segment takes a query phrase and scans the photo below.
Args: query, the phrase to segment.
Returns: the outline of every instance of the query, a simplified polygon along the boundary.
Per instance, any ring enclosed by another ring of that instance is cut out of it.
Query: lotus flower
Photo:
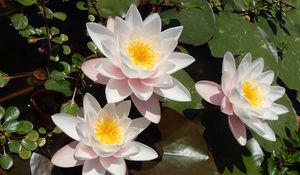
[[[115,175],[124,175],[126,172],[126,167],[124,159],[137,161],[154,159],[158,157],[157,153],[152,148],[132,140],[151,123],[143,117],[132,120],[128,117],[131,105],[130,101],[125,101],[118,104],[107,104],[102,109],[95,98],[89,94],[86,94],[84,98],[84,104],[83,108],[84,112],[84,118],[71,116],[66,114],[56,114],[52,116],[53,122],[66,134],[75,140],[65,146],[55,153],[51,160],[54,165],[61,167],[71,167],[83,165],[82,175],[104,175],[106,171]]]
[[[275,101],[283,96],[285,92],[285,88],[278,86],[270,86],[274,78],[274,72],[270,70],[263,72],[264,66],[264,62],[263,58],[259,58],[252,62],[251,54],[247,54],[243,59],[237,69],[236,68],[234,57],[231,53],[227,52],[224,56],[222,70],[222,84],[220,85],[210,81],[198,81],[195,86],[198,93],[208,102],[215,105],[221,106],[221,111],[228,115],[228,120],[229,126],[234,137],[241,145],[245,145],[247,140],[246,135],[246,125],[263,138],[270,141],[275,141],[276,139],[275,135],[272,129],[270,128],[265,120],[277,120],[279,115],[289,112],[288,109],[284,106],[274,103]]]
[[[113,103],[118,102],[130,96],[133,102],[141,114],[154,123],[159,123],[161,115],[158,95],[177,101],[190,101],[191,97],[189,91],[177,80],[169,75],[175,72],[186,67],[194,62],[194,58],[186,54],[174,51],[183,28],[182,26],[171,28],[161,32],[161,21],[160,16],[156,13],[151,14],[143,21],[140,14],[135,5],[131,5],[124,20],[118,16],[114,19],[109,19],[106,27],[95,23],[87,23],[87,30],[91,38],[105,57],[86,61],[82,66],[83,72],[91,79],[101,84],[106,84],[106,88],[105,92],[108,103]]]

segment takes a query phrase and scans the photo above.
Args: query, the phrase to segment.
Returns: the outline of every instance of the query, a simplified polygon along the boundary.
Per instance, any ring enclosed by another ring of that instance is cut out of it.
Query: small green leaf
[[[53,27],[50,28],[51,35],[55,35],[59,34],[60,30],[59,32],[59,29],[53,26]]]
[[[36,1],[38,0],[15,0],[17,1],[23,5],[28,6],[32,5],[38,2]]]
[[[52,132],[56,134],[60,134],[62,132],[60,128],[56,127],[55,127]]]
[[[3,145],[5,144],[7,140],[5,135],[1,135],[0,138],[0,144]]]
[[[13,160],[9,154],[5,153],[0,157],[0,164],[2,168],[7,170],[11,168],[13,165]]]
[[[24,148],[27,150],[31,151],[35,150],[38,146],[36,141],[31,141],[27,139],[22,139],[21,144],[23,147]]]
[[[0,70],[0,88],[4,87],[9,81],[9,76],[7,74]]]
[[[64,34],[61,34],[60,37],[63,42],[68,41],[68,36]]]
[[[39,147],[43,147],[46,143],[46,138],[42,137],[43,138],[39,138],[37,142]]]
[[[82,1],[78,1],[76,4],[76,7],[80,10],[88,10],[87,5],[86,3]]]
[[[25,150],[27,149],[22,148],[20,152],[19,151],[19,156],[20,158],[25,160],[29,159],[31,155],[31,151]]]
[[[19,141],[15,140],[10,140],[8,144],[10,152],[17,153],[19,153],[20,152],[22,147]]]
[[[69,75],[71,72],[71,68],[70,64],[65,61],[60,61],[59,63],[63,66],[64,70],[63,70],[66,75]]]
[[[69,55],[71,52],[71,50],[69,46],[67,45],[63,45],[63,52],[65,55]]]
[[[44,127],[40,127],[38,130],[39,133],[42,134],[46,134],[47,132],[45,128]]]
[[[94,43],[94,42],[91,41],[87,43],[87,46],[91,52],[96,53],[97,53],[98,48],[97,47]]]
[[[53,16],[58,19],[64,21],[67,19],[67,15],[65,13],[61,12],[56,12],[52,14],[54,15]]]
[[[31,130],[33,131],[28,132],[25,137],[27,139],[31,141],[37,141],[39,137],[39,133],[35,130]]]
[[[22,14],[15,14],[11,17],[11,21],[15,29],[20,30],[25,29],[28,25],[28,21],[27,17]]]
[[[5,121],[3,125],[3,130],[5,131],[9,131],[7,132],[13,133],[18,131],[19,123],[19,121],[15,120],[11,120],[9,121]]]
[[[48,19],[52,19],[53,18],[53,14],[52,10],[48,9],[50,8],[45,7],[46,18]],[[39,9],[42,15],[44,16],[44,8],[41,6],[39,6]]]
[[[79,108],[77,104],[73,101],[71,101],[71,100],[67,102],[62,105],[60,111],[62,113],[70,114],[71,115],[76,116],[79,110]]]
[[[5,114],[5,110],[1,105],[0,107],[0,121],[2,119]]]
[[[57,36],[51,39],[52,42],[53,40],[53,42],[58,44],[62,44],[63,42],[60,36]]]
[[[33,124],[29,121],[25,120],[21,120],[19,123],[18,131],[17,131],[18,133],[23,134],[30,132],[33,128]]]
[[[88,17],[89,21],[94,22],[95,20],[95,16],[91,14],[89,14]]]
[[[65,94],[67,96],[71,96],[72,94],[72,90],[71,92],[70,85],[71,85],[69,81],[65,80],[61,80],[57,81],[52,79],[50,79],[45,82],[45,88],[50,90],[54,90]]]
[[[59,61],[60,58],[59,55],[55,55],[54,57],[54,55],[50,55],[50,60],[55,61],[55,62]]]
[[[20,112],[18,108],[14,106],[11,106],[7,108],[4,116],[5,121],[7,121],[14,120],[18,118],[20,114]]]
[[[66,75],[64,72],[56,71],[58,70],[53,70],[52,72],[51,70],[50,77],[54,80],[58,81],[61,80],[65,80],[63,79],[67,76]]]
[[[72,56],[71,61],[72,59],[72,64],[79,66],[83,63],[84,58],[81,54],[77,53],[74,53]]]

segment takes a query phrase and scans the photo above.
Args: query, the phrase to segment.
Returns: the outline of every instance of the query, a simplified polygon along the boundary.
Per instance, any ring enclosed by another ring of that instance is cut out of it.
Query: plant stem
[[[74,89],[71,101],[73,104],[74,102],[77,91],[77,84]]]

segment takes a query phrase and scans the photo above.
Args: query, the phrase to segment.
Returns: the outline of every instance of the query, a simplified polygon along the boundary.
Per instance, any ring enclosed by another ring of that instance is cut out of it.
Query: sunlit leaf
[[[18,131],[19,123],[19,121],[15,120],[8,120],[10,121],[5,121],[3,124],[3,130],[8,132],[13,133]]]
[[[53,12],[53,17],[54,17],[60,20],[65,21],[67,19],[67,15],[65,13],[61,12],[55,12],[54,14]]]
[[[50,90],[54,90],[62,93],[66,95],[66,96],[70,96],[72,93],[71,88],[70,90],[70,85],[71,85],[69,81],[65,80],[62,80],[56,81],[52,79],[50,79],[45,82],[45,88]]]
[[[4,116],[5,121],[15,120],[16,119],[20,116],[20,112],[18,108],[14,106],[11,106],[7,108]]]
[[[22,148],[20,152],[19,153],[19,157],[22,159],[26,160],[30,158],[32,152],[23,148]]]
[[[29,121],[25,120],[21,120],[20,122],[19,120],[19,125],[18,130],[17,132],[22,134],[27,133],[33,129],[33,124]]]
[[[15,0],[17,1],[23,5],[28,6],[32,5],[38,2],[36,1],[38,0]]]
[[[37,142],[28,140],[29,139],[22,139],[21,144],[23,147],[24,148],[27,150],[32,151],[36,149],[38,147]]]
[[[1,154],[0,160],[0,164],[2,168],[7,170],[11,168],[13,165],[13,160],[9,154],[5,153],[2,155]]]
[[[65,103],[61,106],[60,112],[63,113],[69,114],[75,116],[76,116],[79,110],[79,108],[77,104],[73,101],[69,101]]]
[[[88,10],[86,2],[80,1],[79,0],[76,4],[76,7],[80,10]]]
[[[10,140],[8,144],[9,148],[10,151],[14,153],[19,153],[22,147],[19,141],[15,140]]]
[[[0,121],[2,119],[5,114],[5,110],[1,105],[0,107]]]
[[[31,141],[37,141],[39,137],[39,133],[35,130],[31,130],[33,131],[28,132],[25,137],[27,139]]]
[[[0,88],[4,87],[9,81],[9,76],[7,74],[0,70]]]

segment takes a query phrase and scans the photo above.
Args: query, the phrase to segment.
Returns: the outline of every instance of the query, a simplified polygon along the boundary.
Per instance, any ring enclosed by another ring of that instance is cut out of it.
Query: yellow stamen
[[[121,141],[122,136],[121,131],[119,124],[116,119],[112,120],[102,118],[96,122],[94,129],[96,137],[96,138],[100,143],[109,145],[116,144],[120,143]]]
[[[131,60],[135,66],[143,66],[146,70],[151,71],[154,66],[156,62],[156,56],[150,43],[149,42],[142,39],[135,39],[129,42],[127,49]]]
[[[244,80],[242,84],[242,93],[246,98],[249,103],[250,103],[251,107],[258,107],[262,104],[263,98],[262,96],[260,87],[255,84],[250,80]]]

